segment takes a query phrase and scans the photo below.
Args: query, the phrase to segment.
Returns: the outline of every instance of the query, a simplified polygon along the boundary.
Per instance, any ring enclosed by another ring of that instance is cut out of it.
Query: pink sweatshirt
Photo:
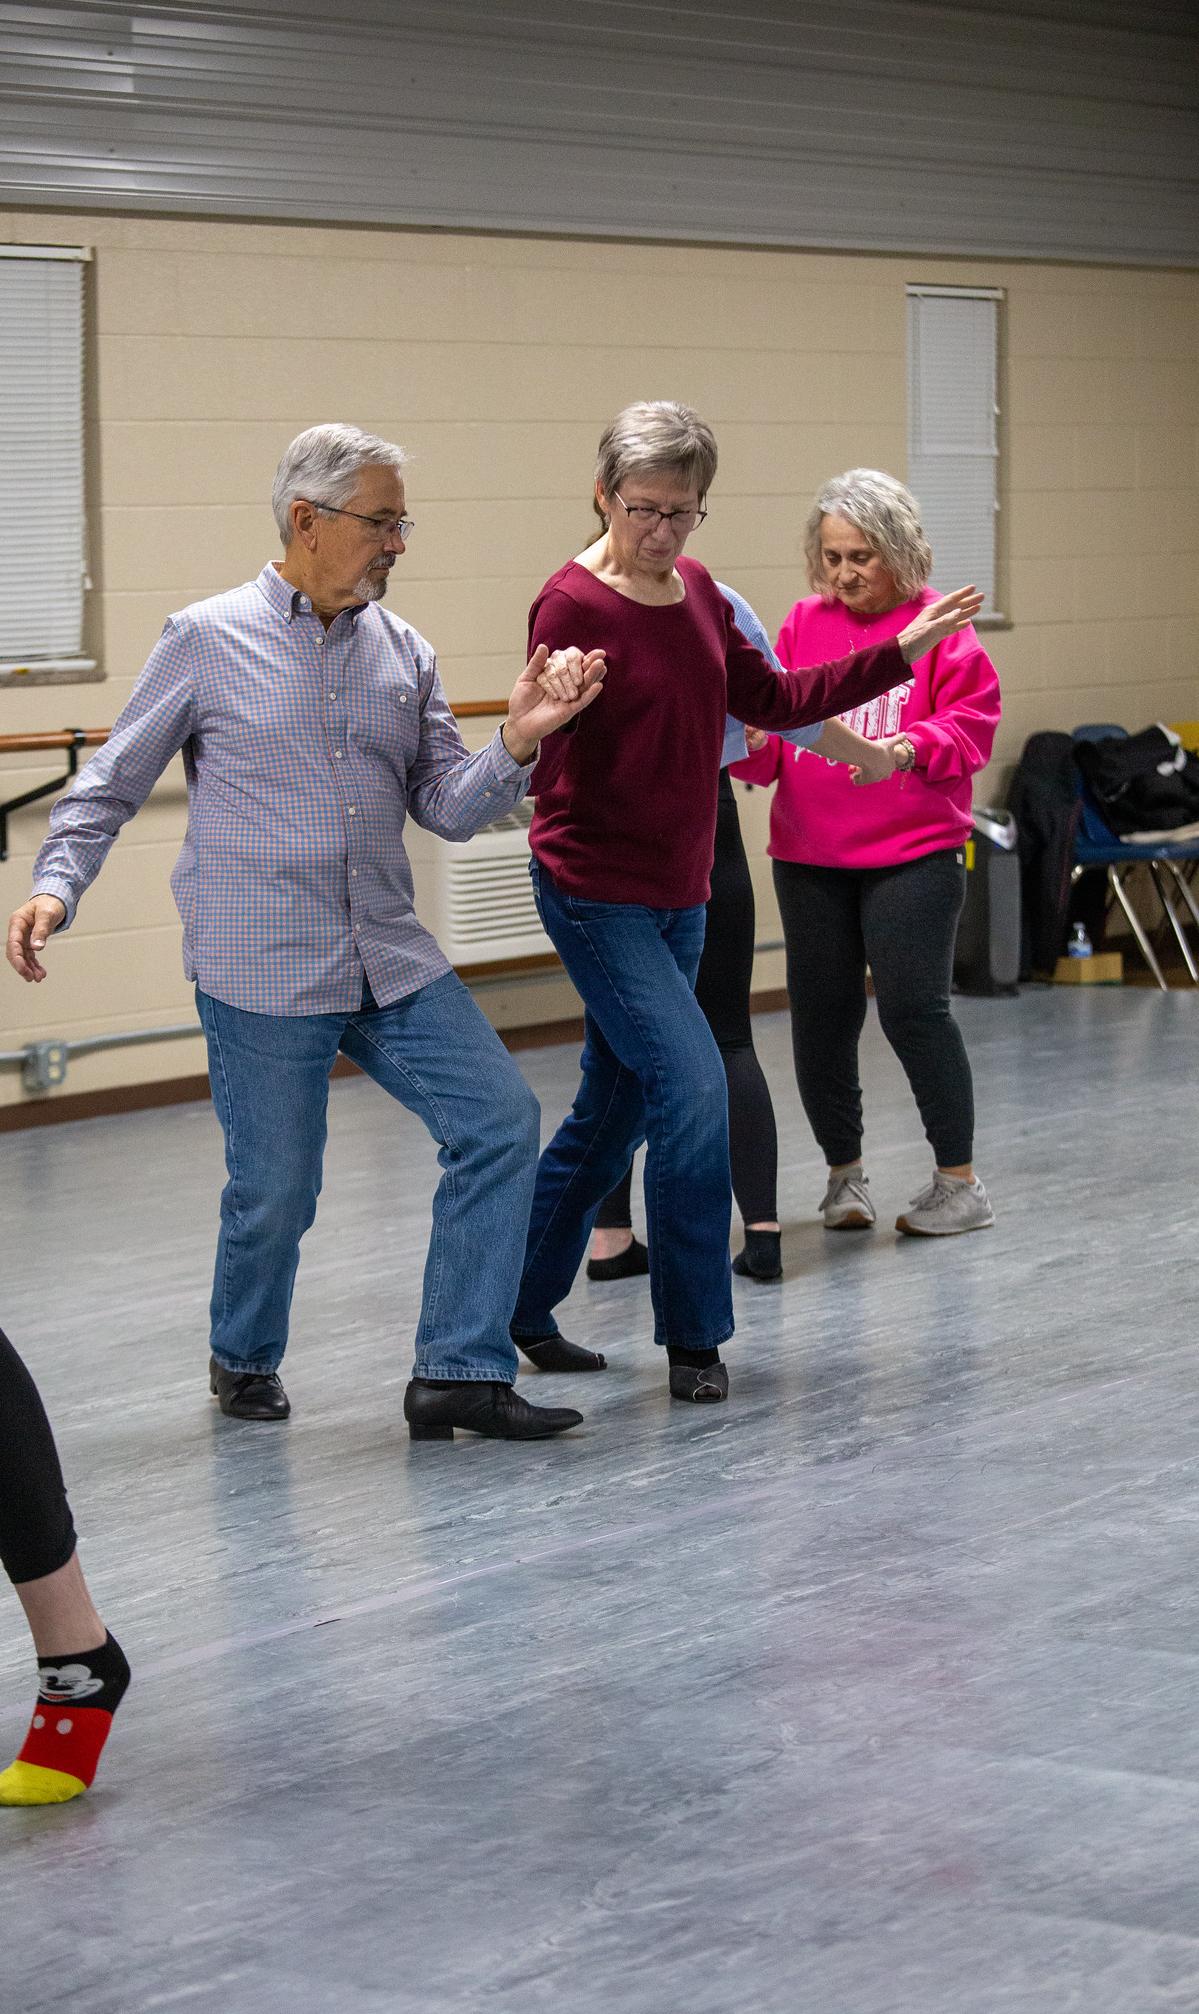
[[[971,777],[988,762],[1001,709],[997,673],[971,626],[915,662],[908,678],[883,695],[840,716],[847,725],[872,740],[904,732],[916,747],[916,768],[875,785],[854,786],[846,767],[771,737],[764,749],[731,767],[734,777],[756,784],[778,783],[771,814],[770,855],[783,860],[847,868],[871,868],[898,864],[961,843],[971,830]],[[789,669],[822,662],[894,638],[936,595],[926,588],[913,600],[881,616],[860,617],[815,595],[797,603],[779,631],[778,656]]]

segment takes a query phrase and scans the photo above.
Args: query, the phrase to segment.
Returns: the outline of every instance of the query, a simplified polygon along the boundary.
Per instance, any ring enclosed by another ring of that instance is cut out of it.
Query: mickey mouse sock
[[[101,1647],[71,1655],[39,1659],[39,1693],[25,1743],[17,1759],[0,1774],[0,1806],[29,1806],[66,1802],[84,1792],[91,1784],[115,1714],[130,1680],[130,1667],[118,1643],[109,1633]]]

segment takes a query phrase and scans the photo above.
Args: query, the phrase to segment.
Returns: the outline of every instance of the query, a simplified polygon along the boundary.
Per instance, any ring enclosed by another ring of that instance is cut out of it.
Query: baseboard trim
[[[206,1100],[210,1095],[207,1075],[195,1075],[86,1092],[33,1097],[18,1105],[0,1107],[0,1134]],[[511,1053],[583,1040],[583,1019],[579,1016],[498,1031],[502,1041]],[[788,1004],[785,989],[767,989],[751,996],[751,1013],[777,1011]],[[339,1057],[331,1074],[335,1079],[358,1074],[358,1067],[345,1057]]]

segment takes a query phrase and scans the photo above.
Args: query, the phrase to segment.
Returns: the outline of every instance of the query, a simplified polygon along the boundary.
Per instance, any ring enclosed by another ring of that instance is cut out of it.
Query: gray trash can
[[[954,983],[959,992],[983,995],[1012,995],[1018,991],[1021,933],[1021,874],[1015,821],[1009,812],[981,806],[973,812],[974,836],[966,843],[967,891],[958,929],[954,962]]]

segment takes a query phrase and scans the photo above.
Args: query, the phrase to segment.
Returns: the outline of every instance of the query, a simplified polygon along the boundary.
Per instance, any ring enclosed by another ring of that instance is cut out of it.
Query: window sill
[[[33,686],[61,685],[102,682],[105,675],[95,660],[80,657],[74,658],[33,660],[27,663],[12,661],[0,661],[0,689]]]

